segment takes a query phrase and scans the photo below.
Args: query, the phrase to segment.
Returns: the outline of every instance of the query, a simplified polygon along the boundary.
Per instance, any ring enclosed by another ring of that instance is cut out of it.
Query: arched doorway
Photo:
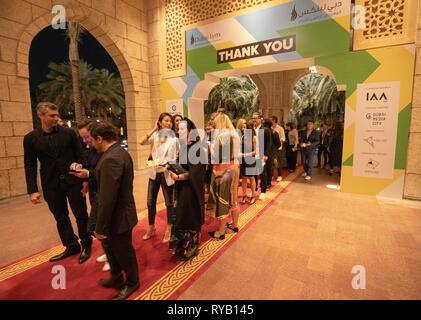
[[[54,103],[59,107],[59,111],[64,124],[69,127],[76,127],[75,105],[73,91],[73,78],[72,67],[69,61],[69,50],[68,23],[65,29],[55,29],[50,26],[43,29],[33,38],[30,48],[29,61],[29,77],[34,128],[39,126],[39,120],[35,111],[37,103],[41,101],[49,101]],[[98,41],[86,29],[81,29],[77,48],[79,58],[77,80],[80,96],[81,105],[84,117],[94,120],[107,120],[119,129],[120,137],[123,141],[127,139],[127,131],[125,105],[125,96],[119,70],[111,57]]]
[[[141,94],[138,89],[143,86],[141,78],[133,76],[133,63],[124,42],[116,33],[111,24],[106,23],[92,10],[80,7],[75,7],[66,11],[66,17],[67,21],[75,21],[80,23],[98,42],[106,51],[109,55],[119,71],[122,83],[125,100],[127,128],[126,133],[130,145],[128,150],[134,161],[135,168],[139,169],[144,166],[147,156],[144,156],[141,149],[137,146],[138,132],[142,127],[139,119],[147,119],[141,121],[148,121],[149,116],[140,117],[138,105],[136,109],[136,103],[139,99]],[[16,72],[17,78],[24,89],[23,91],[24,103],[22,113],[31,114],[31,105],[29,85],[29,58],[31,43],[35,36],[45,28],[51,26],[51,14],[47,13],[40,16],[25,27],[19,39],[17,47],[17,57]],[[25,119],[29,130],[32,126],[28,127],[31,118]],[[24,193],[24,185],[22,185],[22,191],[19,193]]]
[[[317,73],[317,66],[310,67],[311,72],[306,74],[301,77],[293,84],[291,98],[291,106],[288,113],[288,121],[296,126],[299,131],[303,131],[307,130],[307,123],[311,120],[314,124],[314,128],[318,133],[320,141],[318,148],[311,163],[311,170],[312,174],[317,176],[318,181],[324,181],[327,186],[337,189],[339,189],[342,164],[344,129],[345,103],[346,99],[345,90],[339,90],[335,80],[328,74]]]

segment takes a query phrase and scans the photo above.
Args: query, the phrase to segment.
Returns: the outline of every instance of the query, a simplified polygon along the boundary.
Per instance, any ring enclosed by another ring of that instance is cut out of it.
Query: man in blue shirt
[[[301,159],[302,164],[305,172],[304,171],[303,175],[307,181],[311,181],[311,175],[313,166],[313,162],[320,140],[319,134],[314,130],[313,131],[314,125],[314,121],[310,119],[307,123],[307,130],[300,132]]]

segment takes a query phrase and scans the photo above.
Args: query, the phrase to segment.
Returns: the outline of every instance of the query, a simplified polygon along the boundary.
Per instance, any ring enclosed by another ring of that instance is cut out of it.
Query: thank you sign
[[[281,37],[253,43],[251,43],[239,46],[223,49],[217,51],[217,64],[223,63],[264,56],[295,51],[296,51],[296,36],[292,34],[291,36]]]

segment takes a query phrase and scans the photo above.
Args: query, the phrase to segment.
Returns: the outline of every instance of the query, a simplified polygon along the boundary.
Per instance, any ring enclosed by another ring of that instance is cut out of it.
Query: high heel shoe
[[[256,196],[255,196],[251,198],[249,204],[250,205],[254,204],[256,201]]]
[[[227,224],[227,228],[234,231],[236,233],[240,232],[239,231],[238,227],[234,227],[233,229],[232,224]]]
[[[154,226],[153,228],[149,228],[147,232],[143,237],[143,240],[147,240],[151,238],[155,233],[156,229]]]
[[[215,236],[216,231],[211,231],[213,232],[209,232],[209,234],[212,238],[222,240],[226,239],[225,238],[225,234],[223,234],[218,237]]]
[[[165,233],[164,239],[161,241],[164,243],[168,243],[170,241],[171,237],[171,227],[169,230],[168,227]]]
[[[240,204],[245,204],[246,202],[247,197],[245,194],[242,198],[242,201],[241,199]]]

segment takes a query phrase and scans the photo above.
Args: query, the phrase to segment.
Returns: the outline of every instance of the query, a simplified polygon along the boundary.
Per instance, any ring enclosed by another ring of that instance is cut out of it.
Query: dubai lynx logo
[[[194,34],[191,35],[190,42],[191,45],[199,44],[203,42],[210,41],[208,42],[215,41],[219,41],[221,38],[221,34],[218,32],[214,32],[216,33],[210,33],[207,35],[200,34],[195,36]]]

